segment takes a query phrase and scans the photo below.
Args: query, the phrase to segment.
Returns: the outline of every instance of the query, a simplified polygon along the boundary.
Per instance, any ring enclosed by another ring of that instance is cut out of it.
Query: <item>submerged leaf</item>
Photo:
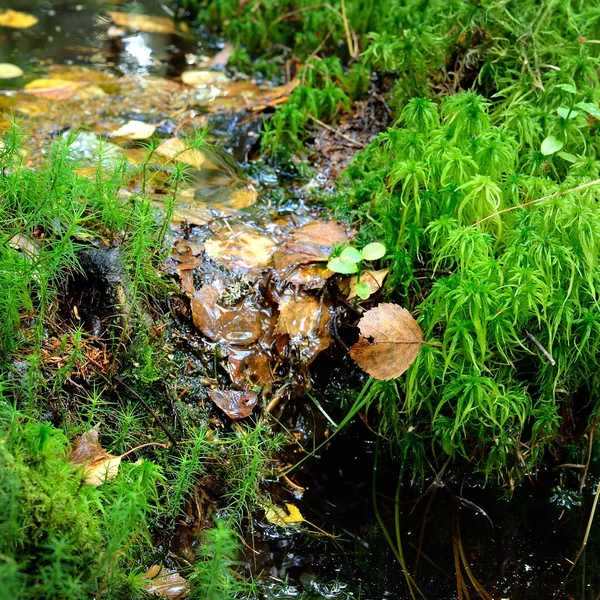
[[[249,391],[245,391],[227,390],[223,391],[219,390],[209,390],[208,395],[211,401],[230,417],[231,419],[236,420],[248,417],[257,403],[258,398],[256,393]]]
[[[276,505],[271,505],[265,506],[265,517],[268,522],[279,527],[286,527],[290,525],[298,524],[304,522],[304,518],[298,508],[294,505],[287,503],[286,504],[287,511],[283,508]]]
[[[0,13],[0,26],[21,29],[29,28],[38,23],[38,19],[34,16],[30,14],[18,11],[10,10],[10,9]]]
[[[171,138],[162,142],[155,151],[155,153],[168,159],[182,162],[198,169],[200,169],[206,160],[204,155],[198,150],[187,146],[184,141],[178,138]]]
[[[245,271],[255,268],[265,267],[270,261],[276,246],[273,240],[256,232],[248,227],[238,226],[232,229],[224,227],[215,238],[207,240],[205,244],[206,254],[214,260]]]
[[[145,584],[143,589],[147,592],[154,595],[160,596],[174,600],[178,600],[189,596],[189,589],[186,581],[176,570],[167,568],[159,565],[152,565],[142,577],[151,581]]]
[[[123,137],[134,140],[146,139],[152,136],[156,130],[156,126],[143,122],[135,120],[131,120],[116,130],[111,132],[111,136],[116,137]]]
[[[181,74],[181,79],[184,84],[193,87],[219,86],[230,82],[231,81],[223,72],[206,70],[189,70],[191,71],[186,71]]]
[[[169,35],[182,35],[181,31],[177,29],[172,19],[166,16],[159,16],[113,11],[108,11],[108,15],[116,26],[144,32]],[[187,33],[189,30],[185,23],[180,23],[181,30]]]
[[[407,310],[397,305],[389,303],[384,303],[366,313],[358,324],[361,334],[361,339],[350,349],[350,355],[364,371],[376,379],[387,380],[397,378],[407,370],[417,357],[423,338],[420,327]]]

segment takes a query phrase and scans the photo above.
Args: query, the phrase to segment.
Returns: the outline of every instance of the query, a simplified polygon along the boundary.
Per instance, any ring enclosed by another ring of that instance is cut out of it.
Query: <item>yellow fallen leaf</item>
[[[212,259],[236,268],[245,270],[268,266],[276,246],[275,242],[269,238],[261,235],[249,228],[240,226],[229,229],[224,229],[214,238],[205,241],[205,252]]]
[[[218,87],[231,82],[231,80],[223,73],[218,71],[202,70],[190,70],[182,73],[181,78],[183,83],[192,87],[198,87],[213,86]]]
[[[162,142],[155,151],[157,155],[162,156],[168,159],[182,162],[198,169],[200,169],[206,159],[204,155],[198,150],[188,147],[183,140],[176,138],[171,138]]]
[[[27,93],[41,96],[55,100],[67,100],[73,96],[75,92],[82,84],[72,81],[53,78],[40,78],[32,81],[26,84],[24,90]]]
[[[254,205],[256,203],[258,196],[256,189],[246,188],[242,188],[232,193],[226,204],[231,208],[238,210]]]
[[[18,11],[10,10],[10,9],[0,13],[0,26],[3,26],[12,28],[23,29],[28,28],[38,23],[38,19],[34,16],[30,14]]]
[[[279,527],[286,527],[290,525],[297,524],[304,522],[304,518],[297,507],[291,504],[286,504],[287,511],[281,507],[274,505],[269,505],[265,506],[265,517],[268,522]]]
[[[134,120],[130,120],[121,127],[114,131],[112,131],[110,135],[114,137],[123,137],[134,140],[146,139],[152,136],[156,130],[156,126],[143,122]]]
[[[0,79],[10,79],[19,77],[23,75],[22,69],[16,65],[9,63],[0,63]]]
[[[189,29],[185,23],[180,24],[181,31],[177,29],[172,19],[165,16],[159,16],[113,11],[108,11],[108,15],[116,26],[144,32],[169,35],[182,35],[182,31],[188,33]]]
[[[84,467],[85,478],[85,482],[94,486],[98,486],[108,480],[117,476],[121,460],[121,456],[117,456],[107,455],[107,458],[102,459],[89,464]]]

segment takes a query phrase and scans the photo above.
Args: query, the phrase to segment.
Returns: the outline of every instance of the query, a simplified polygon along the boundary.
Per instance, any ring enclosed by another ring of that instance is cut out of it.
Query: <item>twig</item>
[[[351,138],[345,134],[337,130],[330,126],[313,116],[309,114],[308,117],[317,123],[318,125],[343,138],[352,144],[358,147],[363,148],[365,147],[365,144],[356,141]]]
[[[600,184],[600,179],[596,179],[596,180],[559,192],[533,200],[514,206],[506,208],[491,214],[473,224],[472,228],[486,221],[499,215],[547,200],[552,199],[571,193],[583,190]]]
[[[167,436],[173,445],[177,445],[177,441],[168,429],[160,418],[144,399],[133,389],[119,376],[115,375],[114,377],[116,381],[128,390],[144,407],[149,413],[153,416],[157,423]]]
[[[598,482],[597,488],[595,493],[594,500],[583,541],[581,546],[574,560],[573,561],[569,570],[561,585],[555,593],[553,597],[554,600],[556,599],[564,587],[568,579],[585,549],[588,540],[600,495],[600,482]]]
[[[538,340],[525,328],[525,333],[527,337],[531,340],[542,353],[550,363],[552,366],[556,366],[556,362],[550,354]]]
[[[594,434],[594,429],[590,430],[589,438],[588,455],[587,459],[582,476],[580,487],[580,492],[581,494],[585,485],[586,479],[591,459],[593,446]]]

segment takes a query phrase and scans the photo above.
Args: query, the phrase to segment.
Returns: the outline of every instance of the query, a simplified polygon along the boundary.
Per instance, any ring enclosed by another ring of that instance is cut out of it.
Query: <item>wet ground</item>
[[[92,172],[100,151],[107,165],[123,158],[134,165],[143,160],[147,140],[155,132],[161,139],[151,177],[122,190],[124,200],[143,185],[156,201],[157,214],[167,211],[167,174],[178,161],[190,166],[192,178],[178,189],[170,235],[173,251],[164,268],[181,287],[180,328],[172,334],[192,362],[203,349],[220,348],[222,362],[216,404],[236,417],[258,402],[306,447],[325,439],[344,415],[338,401],[349,387],[359,388],[364,379],[344,351],[356,335],[351,327],[334,328],[339,306],[347,310],[349,293],[324,266],[334,244],[351,239],[353,231],[341,224],[325,220],[314,199],[329,181],[321,172],[301,180],[266,164],[254,164],[263,118],[291,92],[295,82],[264,85],[224,70],[230,49],[225,41],[185,32],[171,23],[168,9],[154,2],[5,2],[3,6],[35,15],[39,23],[24,29],[0,27],[0,62],[19,66],[22,76],[0,80],[0,127],[15,115],[31,136],[27,144],[27,163],[32,169],[51,141],[78,128],[84,131],[74,146],[82,173]],[[302,534],[256,519],[250,533],[258,553],[248,562],[253,571],[264,574],[265,598],[298,598],[303,592],[317,598],[410,598],[404,575],[374,517],[374,499],[394,541],[397,521],[406,563],[427,599],[469,598],[459,581],[481,581],[480,597],[521,599],[552,598],[581,542],[589,513],[570,509],[560,490],[569,477],[553,470],[539,475],[516,491],[511,502],[494,499],[496,492],[483,491],[481,479],[438,466],[439,477],[418,488],[405,479],[400,498],[396,496],[398,467],[381,448],[374,480],[377,438],[364,414],[351,428],[295,471],[285,483],[273,482],[276,498],[298,504],[306,520],[336,537]],[[587,570],[562,598],[597,599],[598,581],[594,544],[589,544]],[[196,149],[187,137],[206,128],[214,150]],[[163,18],[128,22],[110,11],[133,12]],[[584,505],[588,508],[595,485],[591,479],[584,491]],[[358,151],[362,142],[346,146],[347,153]]]

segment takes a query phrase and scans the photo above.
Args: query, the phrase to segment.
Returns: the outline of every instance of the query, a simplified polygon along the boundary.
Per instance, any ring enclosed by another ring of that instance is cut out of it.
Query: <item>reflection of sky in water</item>
[[[127,60],[124,62],[134,65],[137,63],[138,69],[134,69],[139,73],[141,71],[146,71],[153,65],[154,61],[152,55],[153,53],[151,48],[147,44],[147,36],[141,33],[137,34],[123,39],[124,49],[127,54],[129,54],[132,59],[131,61]]]

